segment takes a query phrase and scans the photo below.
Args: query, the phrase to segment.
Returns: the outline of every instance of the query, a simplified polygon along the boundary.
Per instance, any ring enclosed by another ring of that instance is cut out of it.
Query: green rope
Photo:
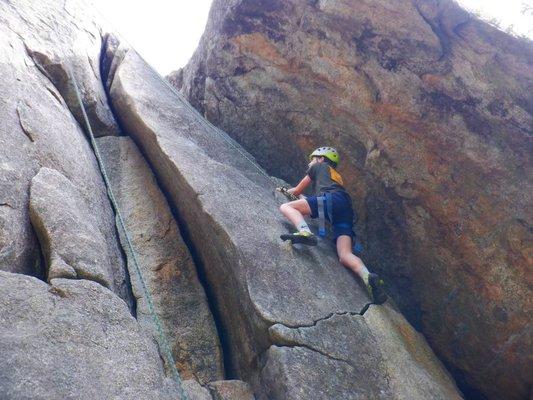
[[[138,259],[120,211],[118,204],[111,188],[111,185],[102,159],[84,106],[82,101],[77,82],[69,66],[67,65],[68,78],[73,82],[77,100],[81,108],[82,114],[98,164],[102,174],[110,200],[114,208],[121,228],[124,234],[129,251],[132,257],[134,266],[147,302],[153,321],[159,336],[159,344],[166,357],[166,361],[177,384],[179,397],[184,400],[189,400],[189,399],[183,388],[181,380],[167,339],[155,310],[151,297],[147,288],[140,269]]]

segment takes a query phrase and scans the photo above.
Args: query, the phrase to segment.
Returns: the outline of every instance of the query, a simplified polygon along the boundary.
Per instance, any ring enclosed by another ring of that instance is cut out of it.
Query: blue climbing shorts
[[[332,225],[333,237],[333,241],[336,242],[337,238],[342,235],[347,235],[351,237],[353,242],[355,239],[355,234],[353,230],[354,213],[350,196],[346,192],[340,191],[335,192],[331,192],[331,200],[333,211],[333,219],[334,223]],[[318,218],[318,205],[317,196],[310,196],[306,198],[311,210],[311,218]],[[325,218],[331,223],[328,207],[328,204],[325,200],[324,205],[324,210]]]

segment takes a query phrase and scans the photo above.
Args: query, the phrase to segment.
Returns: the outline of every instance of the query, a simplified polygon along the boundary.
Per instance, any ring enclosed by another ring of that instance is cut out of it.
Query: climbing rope
[[[149,292],[147,288],[139,266],[139,262],[129,234],[121,214],[119,206],[113,193],[108,175],[97,144],[84,106],[81,97],[76,79],[70,67],[67,62],[67,70],[68,78],[73,84],[77,101],[80,106],[88,134],[100,169],[104,180],[109,198],[115,210],[118,221],[125,238],[129,252],[132,257],[134,266],[151,315],[159,337],[159,344],[161,349],[165,356],[167,364],[177,385],[180,398],[184,400],[190,400],[183,388],[179,373],[175,365],[175,361],[173,356],[166,336],[163,331],[162,325],[157,315]]]

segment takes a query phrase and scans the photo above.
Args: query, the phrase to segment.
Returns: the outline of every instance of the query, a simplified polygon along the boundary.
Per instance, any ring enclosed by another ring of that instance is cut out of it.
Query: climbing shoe
[[[369,282],[367,287],[370,295],[374,304],[379,305],[383,304],[387,300],[387,295],[384,289],[385,284],[383,280],[378,275],[374,273],[369,273]]]
[[[301,231],[296,233],[290,234],[283,234],[279,236],[283,241],[290,240],[292,244],[297,244],[295,243],[303,244],[311,246],[316,246],[318,242],[316,237],[312,232]]]

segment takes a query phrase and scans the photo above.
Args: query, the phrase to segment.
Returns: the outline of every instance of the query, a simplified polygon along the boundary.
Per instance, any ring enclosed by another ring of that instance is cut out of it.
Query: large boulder
[[[2,367],[0,371],[0,398],[16,400],[29,399],[51,400],[62,399],[124,399],[178,399],[176,384],[165,377],[155,342],[146,336],[135,319],[130,315],[127,305],[114,294],[100,284],[87,280],[53,279],[50,285],[33,277],[0,271],[0,352],[2,356]]]
[[[335,145],[341,152],[340,168],[360,216],[359,233],[364,244],[366,260],[388,278],[393,296],[417,328],[422,330],[438,354],[472,393],[495,399],[518,399],[527,397],[533,374],[530,352],[532,337],[529,325],[532,318],[531,273],[531,212],[532,206],[531,153],[533,50],[532,41],[514,38],[469,15],[451,0],[368,0],[298,1],[214,0],[202,42],[186,67],[170,77],[198,110],[249,150],[269,172],[295,183],[305,170],[306,157],[316,146]]]
[[[94,216],[90,214],[87,205],[73,184],[63,175],[54,169],[42,168],[39,172],[31,181],[29,210],[31,222],[39,239],[46,264],[46,277],[48,282],[55,278],[88,279],[99,283],[109,288],[113,289],[111,257],[107,252],[107,248],[104,237],[97,228]]]
[[[316,249],[291,247],[279,240],[279,234],[288,228],[278,211],[279,202],[275,197],[272,181],[253,161],[252,157],[222,132],[210,126],[164,81],[133,51],[129,51],[123,58],[112,79],[110,95],[117,116],[125,130],[136,141],[152,167],[172,206],[176,210],[198,258],[220,322],[230,373],[251,383],[258,399],[294,399],[313,398],[312,391],[298,392],[298,386],[313,388],[316,374],[304,373],[311,364],[306,360],[290,360],[273,354],[277,347],[269,332],[270,326],[278,324],[294,328],[312,326],[334,314],[360,314],[368,301],[365,291],[350,273],[339,264],[330,243],[322,242]],[[324,385],[345,387],[347,391],[368,393],[372,398],[379,398],[381,389],[373,382],[360,381],[352,369],[347,369],[340,377],[334,367],[319,376]],[[427,374],[416,376],[439,393],[446,393],[452,398],[461,398],[454,385],[433,354],[423,362]],[[407,369],[396,386],[389,389],[390,398],[401,398],[404,391],[412,394],[412,399],[421,398],[416,391],[408,389],[414,379],[411,369]],[[320,347],[320,342],[330,335],[333,341],[342,342],[341,330],[326,329],[304,344],[295,346],[295,350],[307,352],[307,347]],[[317,365],[336,365],[337,361],[327,353],[313,352]],[[375,347],[367,347],[368,359],[379,356],[385,348],[378,342]],[[404,343],[408,355],[424,342],[416,336],[414,342]],[[269,380],[273,370],[285,372],[275,386]],[[356,334],[349,325],[349,319],[342,319],[341,323],[350,334]],[[389,378],[378,371],[377,380],[385,385]]]
[[[127,137],[104,137],[97,140],[114,196],[117,202],[137,259],[139,268],[151,297],[154,308],[161,321],[165,333],[169,341],[180,375],[185,379],[193,378],[203,384],[224,378],[221,350],[217,332],[204,290],[199,281],[192,257],[179,232],[177,224],[150,168],[132,140]],[[118,225],[121,239],[128,258],[127,263],[137,307],[137,318],[141,325],[157,338],[157,334],[142,286],[130,251],[119,223]]]
[[[99,38],[98,29],[90,19],[84,20],[83,14],[69,15],[78,2],[68,1],[35,2],[34,1],[0,1],[0,90],[2,94],[0,110],[0,270],[5,270],[44,277],[44,270],[39,243],[30,223],[28,210],[30,181],[42,167],[53,169],[64,175],[78,192],[86,205],[94,227],[96,236],[101,236],[112,267],[111,278],[117,293],[124,299],[130,298],[125,267],[121,253],[114,223],[114,217],[96,160],[84,134],[65,101],[61,92],[33,61],[29,49],[38,45],[53,52],[58,57],[56,61],[65,68],[66,59],[60,56],[59,48],[67,46],[69,54],[76,54],[84,70],[92,71],[89,58],[96,72],[99,68]],[[106,99],[99,76],[92,72],[79,75],[80,89],[97,104],[104,103]],[[90,25],[89,32],[82,28],[85,24]],[[76,46],[67,44],[69,40],[76,42]],[[93,117],[92,121],[95,127],[99,125]],[[60,45],[59,40],[67,42]],[[106,105],[107,114],[111,115]]]

